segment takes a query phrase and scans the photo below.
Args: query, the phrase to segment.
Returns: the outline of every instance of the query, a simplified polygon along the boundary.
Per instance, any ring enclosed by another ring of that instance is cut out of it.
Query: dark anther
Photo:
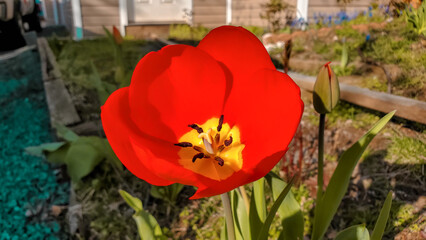
[[[189,142],[179,142],[181,143],[174,144],[175,146],[184,147],[192,147],[193,145]]]
[[[196,160],[196,159],[200,159],[204,158],[204,153],[199,153],[195,155],[194,155],[192,159],[193,164]]]
[[[217,131],[220,132],[222,128],[224,118],[224,114],[223,116],[222,114],[219,120],[219,123],[217,127]]]
[[[216,144],[219,143],[220,139],[220,134],[218,133],[216,133],[214,140],[215,138],[215,142]]]
[[[233,141],[232,135],[231,137],[230,135],[229,139],[224,141],[224,144],[226,147],[230,145]]]
[[[193,149],[199,152],[204,153],[204,149],[198,146],[193,146]]]
[[[192,124],[188,125],[188,127],[192,128],[196,130],[197,130],[198,133],[203,133],[203,129],[196,124]]]
[[[218,152],[222,152],[225,147],[224,145],[220,145],[218,148]]]
[[[224,160],[221,158],[217,156],[216,155],[215,159],[218,163],[218,165],[223,166],[224,164]]]

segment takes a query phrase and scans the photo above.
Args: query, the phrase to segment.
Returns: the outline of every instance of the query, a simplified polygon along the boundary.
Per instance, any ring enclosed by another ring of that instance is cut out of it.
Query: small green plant
[[[142,201],[139,199],[130,195],[130,194],[123,190],[119,190],[120,194],[127,204],[134,210],[135,210],[135,214],[133,214],[133,218],[136,223],[139,235],[141,240],[160,240],[167,239],[167,237],[163,235],[163,233],[156,219],[149,213],[143,209]]]
[[[105,160],[107,160],[117,168],[122,169],[123,167],[121,163],[112,150],[107,140],[103,138],[92,136],[87,137],[83,136],[79,136],[71,130],[60,124],[56,124],[57,135],[65,141],[59,142],[47,143],[37,146],[31,147],[27,147],[26,151],[30,154],[38,156],[45,156],[48,162],[55,164],[66,164],[68,174],[73,182],[77,183],[84,177],[91,173],[95,168],[98,165]]]
[[[423,1],[421,5],[417,8],[419,9],[407,8],[404,11],[404,13],[405,19],[410,28],[414,30],[417,34],[421,35],[426,36],[426,1]]]
[[[280,29],[283,29],[286,23],[289,21],[292,16],[290,15],[290,11],[293,7],[293,6],[281,0],[268,0],[270,1],[264,4],[260,4],[263,9],[263,13],[260,14],[260,17],[268,22],[268,26],[270,31],[274,33],[276,33],[280,31]],[[283,19],[283,15],[285,16]]]
[[[335,68],[337,77],[338,76],[347,76],[352,74],[354,70],[354,67],[350,67],[348,66],[349,58],[348,47],[346,43],[345,38],[343,41],[341,53],[341,60],[340,65]]]
[[[171,207],[173,207],[176,205],[176,201],[179,194],[182,190],[184,186],[184,185],[176,183],[168,186],[158,186],[152,185],[151,188],[150,194],[155,198],[163,200],[167,205],[167,209],[166,213],[168,217],[170,215]]]

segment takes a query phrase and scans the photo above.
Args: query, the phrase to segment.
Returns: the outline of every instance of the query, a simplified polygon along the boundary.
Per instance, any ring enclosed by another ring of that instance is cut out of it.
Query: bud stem
[[[319,130],[318,143],[318,164],[317,187],[318,185],[317,194],[317,203],[321,199],[323,191],[323,178],[324,158],[324,139],[325,119],[326,114],[320,114]]]
[[[227,228],[228,240],[235,240],[235,232],[234,230],[233,215],[230,200],[228,192],[221,194],[225,215]]]

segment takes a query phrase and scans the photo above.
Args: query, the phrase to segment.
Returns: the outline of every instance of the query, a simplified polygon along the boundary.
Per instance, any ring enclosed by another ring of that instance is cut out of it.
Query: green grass
[[[378,115],[366,110],[366,109],[344,101],[340,100],[332,112],[326,115],[326,122],[328,127],[338,126],[338,124],[346,121],[351,120],[352,126],[356,128],[368,128],[374,124],[374,123],[380,119]],[[319,115],[313,112],[308,115],[309,122],[314,125],[318,125]]]
[[[382,92],[386,92],[387,90],[387,83],[379,80],[377,77],[367,77],[369,78],[364,78],[362,81],[361,86],[372,90]]]
[[[392,142],[388,149],[388,152],[386,156],[386,160],[390,163],[399,164],[411,164],[416,165],[416,164],[420,166],[425,164],[426,160],[426,141],[425,143],[426,135],[423,133],[423,139],[419,138],[419,139],[402,136],[397,136],[393,137]]]
[[[101,38],[88,40],[74,41],[68,39],[62,40],[53,38],[48,41],[56,57],[62,76],[62,78],[72,97],[72,99],[83,120],[99,120],[100,105],[94,83],[91,80],[94,74],[90,63],[93,62],[100,75],[102,80],[112,84],[116,84],[114,80],[115,72],[115,51],[111,44],[107,38]],[[155,43],[137,40],[124,40],[123,47],[125,72],[132,71],[140,59],[150,51],[158,50],[160,48]]]
[[[211,29],[202,26],[192,27],[188,25],[184,24],[180,24],[178,25],[171,25],[169,29],[169,39],[180,40],[185,40],[200,41],[210,30]]]

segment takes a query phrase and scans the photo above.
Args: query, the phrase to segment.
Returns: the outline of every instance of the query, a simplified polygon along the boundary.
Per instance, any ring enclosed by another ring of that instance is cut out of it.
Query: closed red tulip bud
[[[320,71],[318,75],[314,86],[313,97],[313,101],[314,107],[317,112],[321,114],[329,113],[337,104],[340,96],[340,92],[339,83],[337,77],[333,71],[330,66],[330,62],[329,62],[323,66]]]
[[[123,37],[122,37],[120,32],[114,25],[113,27],[113,32],[114,40],[116,44],[121,45],[123,41]]]

